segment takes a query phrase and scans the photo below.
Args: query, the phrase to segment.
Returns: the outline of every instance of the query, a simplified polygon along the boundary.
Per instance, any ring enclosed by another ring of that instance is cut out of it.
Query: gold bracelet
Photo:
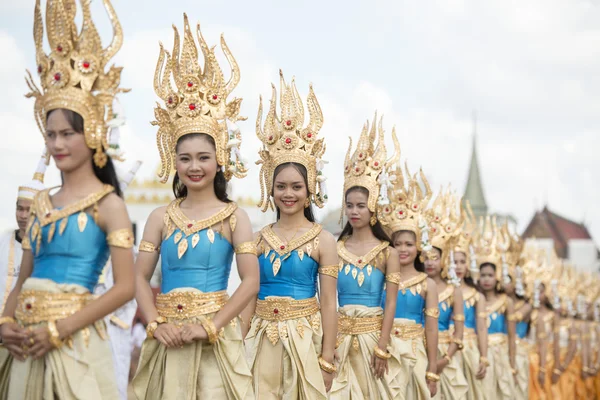
[[[548,373],[547,372],[547,370],[543,367],[539,366],[541,367],[538,368],[540,373],[541,372],[544,374]]]
[[[449,363],[447,364],[451,363],[451,359],[452,360],[450,356],[447,353],[443,355],[443,358]]]
[[[515,315],[516,314],[509,314],[507,317],[507,321],[511,322],[515,322],[517,319]]]
[[[426,381],[437,382],[440,380],[440,376],[432,372],[426,372]]]
[[[393,272],[395,273],[386,274],[386,281],[397,285],[399,284],[401,279],[401,275],[400,272]]]
[[[547,339],[548,336],[546,332],[541,332],[539,333],[538,333],[537,337],[540,341],[541,340]]]
[[[159,325],[165,323],[166,321],[165,317],[159,316],[153,321],[152,321],[147,325],[146,330],[147,338],[153,339],[154,338],[154,334]]]
[[[562,371],[558,368],[554,368],[553,371],[553,373],[557,375],[561,375],[562,373]]]
[[[387,360],[387,359],[391,358],[392,355],[387,351],[385,351],[379,348],[377,344],[374,348],[374,352],[376,357]]]
[[[440,314],[439,308],[426,308],[424,312],[425,315],[436,319],[439,318],[439,314]]]
[[[199,319],[201,324],[207,332],[208,338],[209,343],[212,344],[216,343],[218,339],[218,333],[216,327],[213,322],[209,319],[203,316],[202,315]]]
[[[157,252],[158,250],[157,245],[156,247],[153,243],[143,240],[140,243],[138,250],[141,252],[146,252],[150,253]]]
[[[234,250],[236,254],[246,254],[257,255],[257,247],[255,242],[251,241],[250,242],[246,242],[242,243],[235,247],[235,250]]]
[[[514,314],[514,316],[517,322],[518,321],[522,321],[523,319],[523,315],[520,311],[516,311]]]
[[[592,373],[593,371],[592,369],[585,366],[581,368],[583,369],[582,370],[583,372]]]
[[[464,348],[464,344],[462,340],[457,338],[454,338],[453,336],[452,341],[456,344],[457,344],[458,349],[461,350]]]
[[[511,370],[512,375],[517,375],[518,372],[516,372],[518,371],[514,368],[509,369]]]
[[[480,363],[485,365],[486,367],[490,365],[490,363],[487,357],[480,356],[479,361]]]
[[[318,269],[318,273],[332,277],[336,279],[338,278],[338,265],[330,265],[332,266],[327,266],[319,267]]]
[[[321,355],[318,358],[319,365],[322,370],[328,373],[334,373],[338,370],[334,364],[330,363],[323,359]]]
[[[464,314],[456,314],[458,315],[454,315],[453,318],[455,322],[463,322],[465,321],[465,317]]]
[[[57,349],[58,349],[63,346],[64,342],[60,340],[60,337],[55,321],[48,321],[47,325],[47,329],[49,334],[49,340],[52,345]]]
[[[477,315],[478,318],[487,318],[488,316],[488,314],[487,313],[482,311],[483,312],[478,312]]]
[[[5,316],[0,318],[0,326],[6,323],[16,323],[16,321],[13,317],[7,316]]]
[[[109,246],[119,247],[126,249],[132,249],[134,242],[134,236],[131,228],[123,228],[125,229],[120,229],[110,232],[107,236],[107,242]]]

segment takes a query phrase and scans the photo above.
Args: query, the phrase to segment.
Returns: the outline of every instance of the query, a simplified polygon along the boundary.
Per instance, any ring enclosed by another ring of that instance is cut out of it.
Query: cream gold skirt
[[[464,333],[464,346],[463,350],[456,353],[454,357],[458,359],[461,364],[464,375],[468,385],[467,398],[469,400],[476,400],[485,399],[486,397],[483,390],[483,381],[476,378],[479,366],[480,354],[478,346],[477,336],[474,330],[469,328],[465,328]],[[489,372],[489,366],[487,372]]]
[[[338,372],[330,392],[330,399],[406,399],[406,392],[411,369],[409,363],[402,364],[401,354],[404,350],[399,340],[392,336],[389,351],[392,356],[388,361],[388,372],[383,379],[376,379],[371,370],[371,361],[374,349],[378,343],[381,331],[381,320],[383,316],[383,309],[379,307],[369,307],[357,305],[350,305],[339,308],[338,333],[338,345],[337,350],[340,361]],[[339,321],[357,322],[363,327],[345,327]],[[364,322],[360,324],[361,320],[366,321],[375,321],[370,324]]]
[[[516,358],[517,382],[515,386],[515,400],[527,400],[529,397],[529,367],[530,345],[525,339],[517,339],[516,350]]]
[[[507,334],[498,333],[488,334],[488,358],[490,362],[486,375],[483,381],[484,389],[487,399],[494,400],[513,400],[515,397],[515,390],[514,379],[512,375],[508,352]]]
[[[248,359],[253,375],[254,392],[257,399],[315,400],[327,398],[324,381],[318,361],[318,356],[321,352],[322,334],[321,317],[316,298],[296,301],[288,297],[277,297],[273,296],[257,303],[257,312],[252,321],[251,326],[245,341]],[[271,309],[271,317],[265,315],[267,309]]]
[[[395,318],[391,334],[400,340],[402,351],[402,361],[410,365],[412,372],[409,376],[406,398],[412,400],[423,400],[431,398],[428,386],[425,377],[427,370],[428,360],[424,342],[425,339],[423,326],[414,322],[413,320],[401,318]]]
[[[440,374],[440,382],[438,391],[434,399],[455,400],[462,400],[467,398],[467,393],[469,389],[467,381],[464,375],[462,366],[460,360],[455,355],[448,365],[444,368]],[[451,336],[449,331],[440,331],[438,335],[438,360],[440,360],[447,351],[450,344]]]
[[[65,345],[58,349],[51,350],[42,358],[35,360],[29,357],[25,361],[13,360],[10,377],[8,399],[39,399],[50,400],[59,399],[63,400],[76,399],[118,399],[119,395],[115,380],[111,350],[109,341],[104,339],[106,335],[104,321],[102,320],[91,326],[77,332],[71,337],[71,345]],[[75,284],[59,284],[46,279],[29,278],[24,283],[22,293],[27,290],[46,293],[72,293],[84,296],[88,293],[87,289]],[[22,324],[29,327],[34,328],[46,325],[42,322],[34,324]],[[22,301],[29,301],[25,299],[19,302],[19,307],[23,306]],[[32,310],[36,309],[36,304],[33,304]]]
[[[252,379],[244,352],[240,323],[235,319],[224,327],[217,341],[213,346],[206,341],[197,341],[179,348],[167,348],[154,338],[145,340],[142,347],[138,369],[132,383],[136,398],[140,400],[199,399],[254,399],[252,391]],[[178,288],[163,296],[187,296],[191,294],[200,298],[213,295],[191,288]],[[182,321],[167,317],[168,322],[183,324],[199,322],[194,315]],[[202,315],[210,319],[217,313],[214,311],[209,313],[193,314]],[[158,306],[159,314],[164,315]]]

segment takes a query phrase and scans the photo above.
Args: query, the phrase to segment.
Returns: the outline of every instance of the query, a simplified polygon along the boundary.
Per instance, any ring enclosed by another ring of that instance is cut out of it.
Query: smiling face
[[[289,215],[293,215],[299,212],[304,212],[305,204],[308,197],[308,190],[305,177],[300,172],[297,166],[293,165],[287,165],[278,171],[274,178],[273,187],[273,195],[275,206],[279,209],[281,214]]]
[[[481,288],[485,291],[489,291],[494,290],[497,283],[496,274],[494,267],[490,264],[484,264],[480,269],[480,274],[479,281]]]
[[[423,252],[424,257],[424,261],[425,271],[430,278],[437,277],[441,272],[441,252],[438,248],[434,247],[431,251],[427,252]]]
[[[365,188],[357,187],[355,188],[351,188],[346,192],[345,213],[349,223],[353,229],[358,229],[369,225],[372,214],[368,208],[368,192]]]
[[[58,169],[62,172],[70,172],[76,170],[87,163],[91,165],[92,159],[92,151],[87,147],[83,130],[83,122],[81,127],[74,127],[69,121],[72,111],[60,109],[52,110],[48,115],[46,126],[46,142],[49,153],[53,158]],[[76,130],[80,128],[81,131]],[[78,119],[82,118],[77,116]]]
[[[398,251],[400,263],[401,266],[410,265],[414,263],[416,259],[417,255],[416,235],[410,231],[399,231],[395,232],[392,239],[394,248]]]
[[[213,184],[217,171],[218,165],[216,159],[215,144],[211,141],[210,137],[204,134],[190,134],[180,138],[176,147],[176,168],[178,176],[181,182],[187,187],[188,191],[200,191],[209,187],[213,189]]]

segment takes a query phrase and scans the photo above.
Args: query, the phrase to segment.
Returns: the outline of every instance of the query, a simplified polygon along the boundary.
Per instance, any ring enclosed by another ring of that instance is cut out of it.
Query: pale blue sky
[[[124,66],[122,85],[133,91],[120,97],[128,118],[122,145],[129,156],[145,160],[141,176],[149,176],[159,161],[155,147],[155,128],[149,125],[156,97],[151,86],[160,39],[169,50],[172,45],[172,22],[181,30],[184,10],[192,23],[200,21],[208,44],[217,44],[222,31],[241,68],[242,81],[232,95],[244,98],[242,113],[250,118],[240,125],[244,136],[243,151],[247,160],[256,161],[259,144],[254,132],[259,93],[268,102],[271,82],[278,84],[279,67],[288,79],[295,75],[299,91],[304,97],[311,81],[323,109],[326,124],[320,133],[326,138],[331,208],[341,203],[342,161],[349,135],[357,137],[365,119],[372,117],[375,108],[384,113],[387,132],[396,124],[404,157],[415,170],[421,165],[435,188],[451,182],[462,194],[469,161],[472,128],[471,111],[477,108],[480,164],[490,210],[516,215],[521,229],[546,201],[552,210],[578,221],[585,219],[598,241],[600,237],[600,158],[596,155],[600,147],[600,3],[590,0],[462,1],[458,0],[416,1],[216,1],[113,1],[125,33],[125,43],[114,63]],[[16,5],[0,0],[0,50],[4,60],[0,66],[0,127],[4,135],[0,145],[0,166],[7,174],[0,184],[1,193],[16,193],[16,187],[31,177],[42,141],[32,119],[33,102],[25,99],[24,68],[35,69],[32,29],[34,1],[20,0]],[[105,44],[110,41],[110,30],[100,0],[94,0],[92,7]],[[234,194],[247,193],[256,188],[258,168],[254,168],[244,181],[233,181]],[[0,228],[12,224],[13,201],[9,195],[0,199]],[[29,139],[40,146],[25,148],[20,141]],[[56,183],[56,173],[50,172],[49,183]]]

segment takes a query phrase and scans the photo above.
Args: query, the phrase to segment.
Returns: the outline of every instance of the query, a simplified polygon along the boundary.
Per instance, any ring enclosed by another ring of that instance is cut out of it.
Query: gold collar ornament
[[[279,99],[281,112],[281,116],[277,115],[276,107],[277,97],[275,86],[272,84],[272,96],[269,110],[262,128],[261,129],[263,108],[261,96],[256,125],[256,134],[263,144],[263,149],[259,151],[260,160],[255,163],[260,166],[261,201],[258,205],[264,213],[268,209],[275,209],[271,195],[273,188],[274,171],[279,165],[287,163],[297,163],[303,165],[307,170],[309,199],[319,208],[323,207],[328,198],[327,191],[325,183],[326,179],[322,171],[326,163],[322,158],[326,149],[324,138],[318,138],[319,132],[323,125],[323,115],[311,84],[306,101],[309,115],[308,125],[304,126],[305,117],[303,104],[293,78],[291,85],[287,85],[280,69],[280,86],[281,91]]]
[[[152,125],[158,125],[157,143],[161,161],[159,176],[163,183],[167,181],[175,163],[175,150],[177,142],[184,134],[201,133],[211,136],[215,142],[217,163],[222,167],[227,181],[233,176],[241,178],[247,174],[246,163],[240,154],[241,134],[235,122],[247,119],[239,115],[242,98],[234,98],[229,104],[226,99],[240,81],[240,70],[222,35],[221,47],[231,69],[231,78],[227,82],[215,55],[214,48],[210,48],[201,33],[199,23],[197,27],[197,36],[204,60],[204,68],[200,67],[197,47],[185,13],[183,43],[180,47],[180,37],[177,29],[174,25],[174,40],[172,56],[160,43],[160,51],[154,78],[154,91],[164,102],[166,108],[162,108],[158,103],[155,109],[155,120]],[[171,83],[172,76],[175,88]]]
[[[94,163],[101,168],[106,164],[110,132],[108,121],[113,118],[113,102],[117,93],[130,91],[119,87],[122,67],[112,66],[105,72],[108,63],[121,47],[123,40],[123,32],[110,0],[102,0],[113,26],[113,39],[108,47],[102,48],[99,34],[92,20],[89,0],[81,0],[83,20],[80,33],[75,23],[76,5],[75,0],[48,0],[46,7],[46,20],[47,36],[51,51],[48,55],[43,49],[43,26],[40,1],[37,0],[34,13],[34,38],[36,50],[37,71],[39,75],[42,91],[34,84],[31,74],[28,70],[26,80],[31,92],[25,96],[35,98],[34,112],[37,124],[44,137],[46,136],[46,117],[49,112],[56,109],[68,109],[81,115],[84,121],[84,133],[87,146],[94,151]]]
[[[363,127],[354,152],[352,154],[352,137],[349,138],[349,146],[345,159],[343,197],[349,188],[358,186],[368,190],[368,200],[367,205],[369,210],[377,215],[379,214],[378,206],[389,206],[388,192],[396,177],[388,174],[389,168],[397,163],[400,156],[400,147],[394,127],[391,132],[394,145],[394,155],[387,161],[387,152],[384,139],[383,118],[377,121],[377,113],[375,113],[372,125],[367,121]],[[345,209],[345,198],[342,198],[342,217]]]

